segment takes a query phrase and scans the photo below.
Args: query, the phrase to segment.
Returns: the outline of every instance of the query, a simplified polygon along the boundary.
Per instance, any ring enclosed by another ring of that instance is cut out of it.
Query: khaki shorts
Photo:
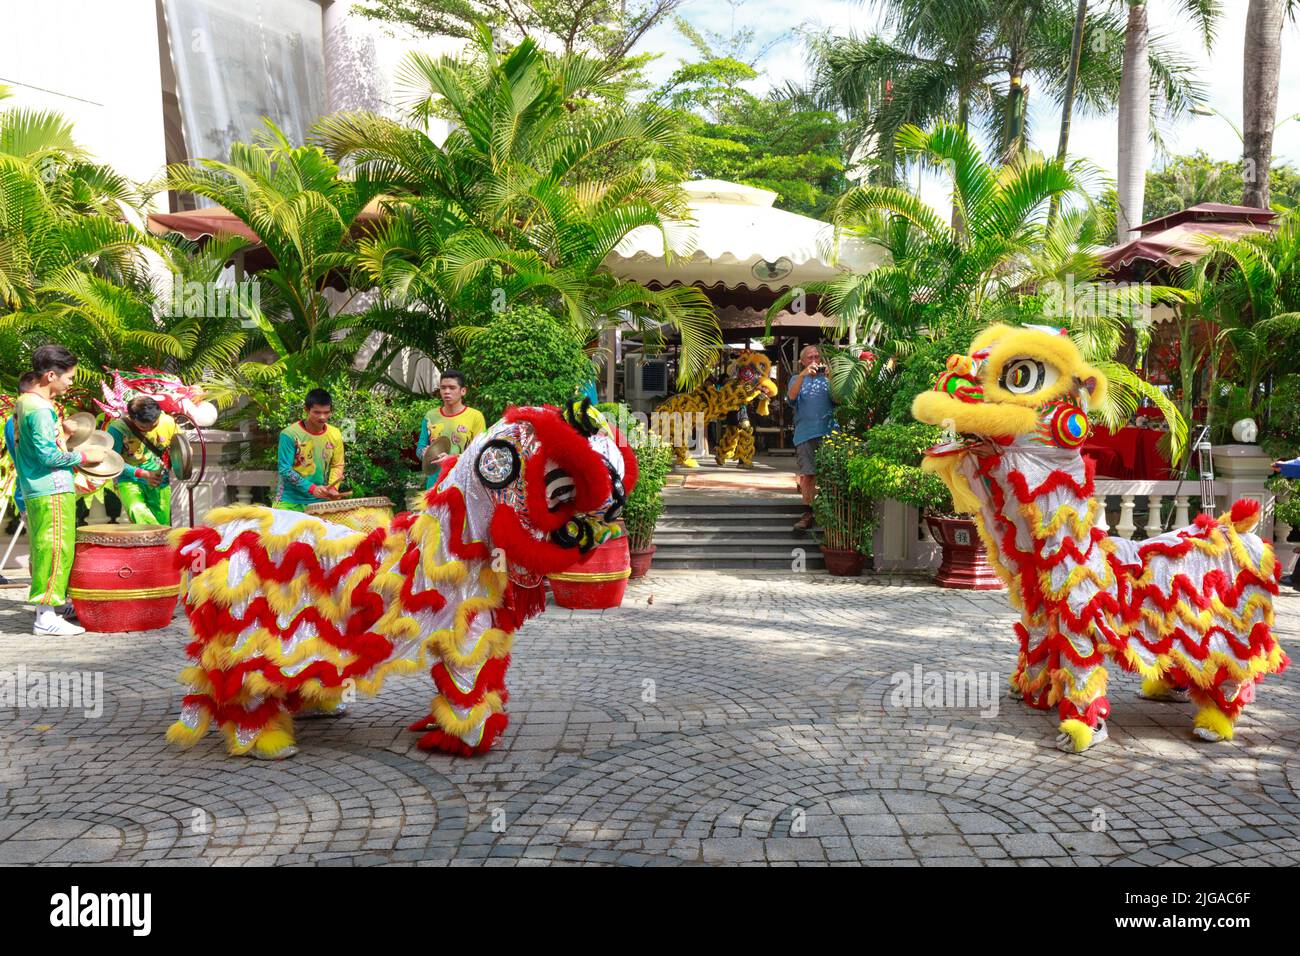
[[[816,475],[815,456],[825,436],[821,436],[796,445],[797,465],[797,474],[802,475]]]

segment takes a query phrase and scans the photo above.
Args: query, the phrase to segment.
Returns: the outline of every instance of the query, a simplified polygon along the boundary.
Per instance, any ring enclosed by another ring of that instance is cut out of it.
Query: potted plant
[[[648,572],[656,549],[653,540],[657,522],[663,510],[663,488],[673,462],[672,448],[656,434],[639,424],[629,430],[626,436],[635,453],[638,467],[638,481],[628,498],[622,513],[629,540],[632,579],[642,577]]]
[[[865,453],[849,462],[850,485],[858,495],[873,501],[893,499],[917,508],[922,514],[932,535],[942,548],[942,562],[934,580],[939,586],[966,589],[996,589],[1004,586],[987,560],[987,553],[972,519],[955,514],[950,493],[939,477],[922,470],[920,466],[924,450],[939,440],[939,429],[921,424],[877,426],[869,431],[863,444]]]
[[[827,571],[832,575],[857,576],[861,574],[871,553],[872,537],[875,524],[875,514],[872,500],[850,486],[849,462],[855,457],[861,457],[865,450],[862,439],[845,431],[837,431],[827,436],[816,453],[817,492],[812,504],[816,522],[822,533],[820,544]]]

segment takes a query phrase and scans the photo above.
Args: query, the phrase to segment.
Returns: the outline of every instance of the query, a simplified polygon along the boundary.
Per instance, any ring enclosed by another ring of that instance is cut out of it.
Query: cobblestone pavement
[[[1191,706],[1140,702],[1128,674],[1113,679],[1111,741],[1083,758],[1055,752],[1051,719],[999,695],[1013,660],[1009,609],[1000,593],[953,592],[904,581],[678,572],[632,584],[623,608],[602,614],[551,609],[520,633],[510,674],[512,724],[498,749],[475,761],[419,752],[404,725],[427,710],[428,676],[393,678],[379,698],[359,700],[346,718],[299,724],[300,755],[279,765],[225,756],[215,732],[188,753],[167,746],[162,734],[177,712],[184,632],[178,623],[164,632],[65,639],[34,638],[17,590],[0,592],[0,670],[103,671],[103,716],[87,718],[80,709],[5,710],[0,730],[0,863],[538,865],[552,863],[1001,865],[1300,864],[1300,666],[1265,684],[1231,745],[1197,745],[1190,736]],[[919,663],[928,675],[975,671],[997,703],[945,706],[896,682]],[[1278,601],[1279,633],[1294,651],[1300,644],[1300,596],[1287,590]]]

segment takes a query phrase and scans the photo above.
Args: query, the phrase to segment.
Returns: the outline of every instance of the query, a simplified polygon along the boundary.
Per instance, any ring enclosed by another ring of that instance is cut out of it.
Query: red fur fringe
[[[505,692],[505,677],[510,661],[509,654],[502,657],[487,659],[476,677],[474,687],[467,693],[460,689],[447,671],[444,662],[440,661],[432,666],[431,675],[438,690],[450,702],[460,707],[471,707],[479,703],[488,691]]]
[[[487,752],[508,725],[508,716],[504,713],[497,713],[489,716],[485,722],[482,740],[472,748],[459,738],[450,735],[440,729],[433,730],[421,737],[417,744],[418,748],[424,750],[436,750],[464,757],[471,757]]]

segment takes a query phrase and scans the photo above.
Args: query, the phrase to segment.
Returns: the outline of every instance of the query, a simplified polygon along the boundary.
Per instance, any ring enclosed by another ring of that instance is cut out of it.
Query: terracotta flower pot
[[[987,559],[987,552],[972,520],[964,518],[948,518],[926,515],[926,521],[932,535],[942,548],[942,560],[934,581],[941,587],[964,589],[1002,589],[1004,585]]]
[[[630,550],[631,571],[630,578],[635,579],[642,577],[647,573],[651,566],[656,547],[652,543],[648,548],[641,550]]]
[[[867,557],[856,550],[832,548],[822,545],[821,548],[827,572],[832,575],[857,577],[861,575],[866,564]]]

